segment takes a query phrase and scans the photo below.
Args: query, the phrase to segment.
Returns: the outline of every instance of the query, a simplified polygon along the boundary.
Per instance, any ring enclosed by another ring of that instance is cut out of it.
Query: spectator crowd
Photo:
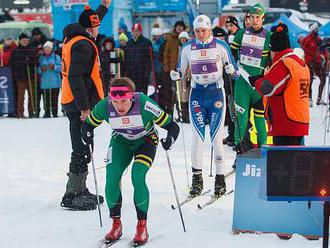
[[[143,36],[143,26],[139,23],[134,24],[130,30],[124,23],[119,25],[117,39],[99,34],[96,40],[96,44],[99,50],[102,80],[105,94],[109,91],[109,82],[116,77],[128,77],[136,83],[137,91],[152,94],[152,96],[167,113],[172,114],[175,106],[180,115],[180,122],[189,123],[189,110],[188,103],[190,88],[189,71],[182,80],[177,82],[172,81],[170,77],[170,70],[176,70],[179,54],[181,47],[193,37],[193,33],[182,20],[177,20],[172,29],[161,28],[159,24],[155,23],[150,34],[151,40]],[[24,101],[27,96],[28,118],[39,118],[43,106],[43,118],[58,117],[58,101],[61,85],[62,42],[54,39],[48,40],[39,28],[33,28],[31,38],[22,32],[17,41],[10,37],[4,39],[0,55],[0,67],[10,67],[12,73],[15,108],[14,113],[9,113],[8,117],[24,118]],[[322,94],[325,83],[328,60],[328,52],[321,47],[322,41],[317,32],[317,25],[312,25],[310,34],[306,37],[298,39],[304,52],[306,62],[310,69],[312,77],[317,75],[321,80],[316,104],[322,104]],[[223,28],[218,26],[213,27],[213,36],[225,41],[229,44],[233,41],[237,31],[243,28],[249,28],[249,14],[247,14],[242,27],[234,16],[229,16]],[[233,142],[233,124],[229,121],[229,114],[227,114],[226,122],[229,126],[230,138],[227,142]],[[310,94],[310,106],[314,105]]]

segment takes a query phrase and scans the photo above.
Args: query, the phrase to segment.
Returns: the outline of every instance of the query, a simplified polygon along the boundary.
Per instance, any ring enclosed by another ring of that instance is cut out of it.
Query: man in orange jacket
[[[62,74],[63,78],[62,83],[62,106],[70,122],[70,133],[72,148],[71,159],[68,176],[69,178],[66,187],[66,191],[62,199],[61,206],[76,210],[92,210],[97,208],[97,197],[93,194],[91,194],[86,186],[86,182],[88,171],[88,164],[91,160],[89,146],[82,141],[81,127],[83,122],[89,115],[91,110],[99,100],[104,98],[104,94],[100,72],[98,54],[98,50],[95,41],[99,30],[100,22],[107,12],[107,9],[110,4],[110,0],[102,0],[101,4],[96,11],[92,10],[87,5],[79,18],[79,23],[70,24],[64,28],[64,40],[62,54]],[[103,203],[103,197],[100,196],[100,202]]]
[[[273,64],[270,69],[265,75],[258,79],[254,77],[250,77],[250,82],[255,85],[257,92],[264,97],[265,108],[265,112],[270,134],[273,138],[274,145],[301,145],[304,136],[308,135],[309,125],[309,86],[310,78],[308,66],[298,56],[294,54],[292,49],[290,48],[290,44],[287,25],[281,23],[277,26],[273,26],[270,43],[270,47]]]

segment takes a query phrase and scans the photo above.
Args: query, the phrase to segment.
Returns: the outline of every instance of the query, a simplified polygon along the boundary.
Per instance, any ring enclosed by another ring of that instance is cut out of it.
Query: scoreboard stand
[[[266,173],[266,161],[261,155],[261,150],[251,150],[251,151],[237,157],[237,163],[235,184],[233,217],[232,230],[234,234],[243,233],[272,233],[276,234],[280,237],[289,238],[293,234],[297,234],[311,240],[316,240],[323,235],[323,202],[313,202],[309,205],[307,200],[303,201],[294,201],[290,200],[284,201],[269,201],[265,200],[265,190],[261,190],[263,182],[263,177]]]
[[[324,204],[324,215],[323,232],[323,248],[328,248],[329,240],[329,223],[330,209],[330,205],[329,201],[325,201]]]
[[[262,197],[268,201],[296,202],[307,201],[310,208],[310,202],[323,202],[323,248],[328,248],[329,233],[330,199],[330,147],[286,146],[264,146],[262,149],[262,162],[266,169],[261,178],[260,190]]]

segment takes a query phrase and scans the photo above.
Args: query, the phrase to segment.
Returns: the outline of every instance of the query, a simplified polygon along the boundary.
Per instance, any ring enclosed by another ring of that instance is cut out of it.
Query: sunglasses
[[[110,95],[113,97],[117,97],[118,96],[122,97],[128,95],[126,94],[130,93],[130,91],[120,90],[116,90],[114,91],[110,91]]]

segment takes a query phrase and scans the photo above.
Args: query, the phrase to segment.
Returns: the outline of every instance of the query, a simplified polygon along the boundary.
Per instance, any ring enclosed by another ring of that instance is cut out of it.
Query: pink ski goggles
[[[117,100],[128,99],[132,99],[133,97],[133,93],[129,87],[125,86],[112,86],[110,89],[110,94],[111,98]]]

